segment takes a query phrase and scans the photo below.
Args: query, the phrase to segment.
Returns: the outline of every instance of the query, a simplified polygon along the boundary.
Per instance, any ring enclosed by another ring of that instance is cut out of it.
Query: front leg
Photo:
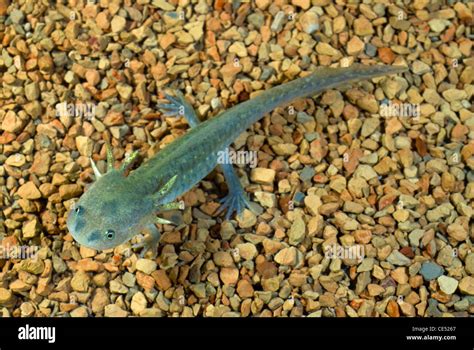
[[[142,248],[140,254],[140,258],[143,258],[148,251],[152,251],[152,259],[156,258],[157,252],[158,247],[161,236],[161,234],[157,228],[154,223],[152,223],[145,226],[145,231],[148,231],[148,235],[143,238],[139,243],[133,245],[132,248]]]
[[[144,230],[148,231],[148,235],[142,238],[142,240],[138,243],[133,245],[132,248],[142,248],[140,255],[141,258],[143,258],[148,250],[152,252],[152,257],[155,258],[157,254],[157,250],[161,236],[161,234],[157,228],[156,229],[155,223],[164,225],[165,224],[176,225],[176,223],[160,217],[155,217],[153,222],[145,226]],[[156,207],[157,211],[160,212],[178,209],[184,209],[182,203],[178,202],[171,202],[166,204],[157,204]],[[160,198],[168,192],[171,188],[173,183],[176,178],[176,175],[156,193],[152,195],[153,200],[159,203]]]
[[[223,162],[220,166],[223,172],[228,188],[228,194],[220,201],[222,204],[216,213],[221,213],[224,209],[228,209],[225,218],[228,221],[234,210],[239,216],[246,207],[251,209],[249,201],[246,194],[232,165],[230,162]],[[168,104],[158,104],[158,108],[161,109],[165,116],[183,116],[191,127],[197,126],[200,122],[199,118],[190,104],[186,100],[182,93],[178,89],[174,93],[176,97],[166,94],[164,95],[169,102]],[[228,159],[228,150],[227,148],[221,152],[225,152],[225,159]]]

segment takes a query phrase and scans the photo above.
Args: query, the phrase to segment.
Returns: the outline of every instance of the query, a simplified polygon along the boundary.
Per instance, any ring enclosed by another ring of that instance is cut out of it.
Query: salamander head
[[[71,209],[67,219],[67,226],[74,239],[79,243],[87,247],[99,250],[109,249],[126,242],[139,232],[142,219],[153,209],[146,197],[138,196],[135,191],[131,190],[126,181],[126,177],[116,171],[112,171],[103,176],[88,189]]]
[[[91,164],[97,180],[81,197],[77,203],[71,208],[67,218],[67,226],[74,239],[79,243],[87,247],[99,250],[109,249],[126,242],[139,232],[144,221],[153,211],[153,204],[149,197],[141,195],[128,179],[125,174],[139,153],[135,152],[125,159],[118,170],[113,167],[114,160],[110,146],[107,143],[107,157],[108,169],[106,174],[102,175],[91,158]]]

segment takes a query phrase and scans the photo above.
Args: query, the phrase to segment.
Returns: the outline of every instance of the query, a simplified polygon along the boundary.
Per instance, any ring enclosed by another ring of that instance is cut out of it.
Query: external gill
[[[128,170],[137,158],[139,154],[139,150],[137,150],[128,155],[119,168],[119,172],[123,174]],[[114,163],[115,161],[110,144],[107,141],[106,145],[107,163],[107,172],[114,170]],[[104,175],[99,171],[97,166],[92,157],[89,157],[94,174],[97,180]]]

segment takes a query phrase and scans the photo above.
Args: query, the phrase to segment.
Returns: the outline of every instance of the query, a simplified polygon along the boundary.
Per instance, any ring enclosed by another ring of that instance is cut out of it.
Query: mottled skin
[[[405,71],[405,67],[355,65],[348,68],[321,68],[311,75],[286,83],[263,92],[256,97],[233,107],[216,117],[201,123],[195,121],[190,123],[193,127],[187,134],[173,142],[127,176],[125,172],[130,162],[126,160],[119,170],[110,167],[113,160],[109,159],[109,171],[103,176],[94,169],[99,178],[80,199],[68,216],[67,225],[74,238],[81,244],[99,250],[112,248],[127,241],[144,229],[151,230],[151,238],[138,246],[156,250],[159,238],[159,234],[154,223],[167,223],[162,220],[157,221],[156,214],[163,206],[171,202],[194,186],[217,166],[217,152],[224,150],[246,129],[276,107],[287,104],[295,99],[311,96],[321,92],[347,83]],[[231,211],[236,208],[228,207]]]

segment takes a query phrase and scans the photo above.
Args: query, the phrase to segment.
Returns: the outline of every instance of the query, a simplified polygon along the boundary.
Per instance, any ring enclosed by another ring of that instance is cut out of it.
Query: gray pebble
[[[423,262],[420,272],[424,279],[428,281],[434,280],[443,274],[444,270],[442,267],[437,264],[429,261],[424,263]]]
[[[365,45],[365,54],[371,57],[374,57],[376,55],[377,49],[375,46],[369,43]]]

